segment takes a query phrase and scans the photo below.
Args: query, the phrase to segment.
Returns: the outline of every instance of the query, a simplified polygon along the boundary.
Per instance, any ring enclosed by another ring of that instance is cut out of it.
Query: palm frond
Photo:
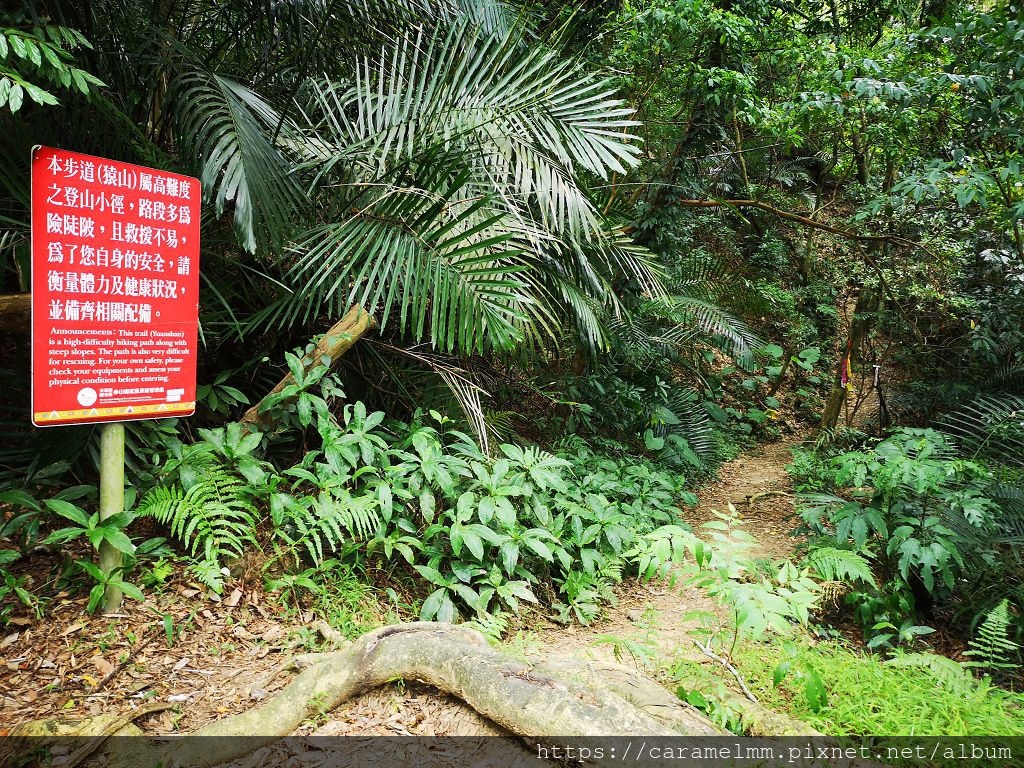
[[[621,316],[619,301],[606,275],[583,253],[574,250],[572,256],[552,256],[552,250],[562,252],[556,248],[545,253],[524,255],[531,268],[521,276],[537,297],[537,301],[528,308],[532,323],[533,340],[539,349],[542,345],[539,340],[542,335],[559,342],[568,335],[583,349],[593,356],[610,347],[609,325],[616,316]]]
[[[683,438],[698,457],[706,463],[710,463],[718,448],[707,410],[704,408],[698,393],[690,389],[678,387],[673,389],[669,396],[667,405],[674,415],[678,423],[672,426],[668,431]]]
[[[617,302],[610,283],[623,277],[652,295],[660,294],[660,279],[651,255],[610,232],[585,191],[579,174],[608,175],[636,164],[631,112],[605,82],[582,73],[576,65],[539,45],[524,51],[520,28],[492,34],[471,18],[462,18],[447,28],[414,30],[390,47],[391,55],[360,59],[351,82],[308,82],[304,94],[301,120],[310,130],[287,138],[289,149],[303,160],[333,222],[298,237],[285,280],[294,290],[257,319],[278,328],[309,320],[322,312],[334,315],[357,302],[416,342],[429,341],[436,350],[476,353],[488,349],[508,350],[558,335],[557,317],[572,316],[587,346],[602,346],[601,305]]]
[[[987,456],[1010,466],[1024,467],[1024,397],[1013,395],[992,395],[979,397],[943,416],[937,422],[937,426],[955,436],[965,452],[977,456]]]
[[[315,140],[307,146],[308,155],[326,174],[339,164],[356,164],[364,170],[363,177],[381,175],[387,168],[407,164],[437,153],[439,148],[458,147],[465,158],[471,159],[479,181],[512,199],[537,201],[537,215],[548,224],[569,232],[600,230],[601,220],[575,178],[581,170],[603,177],[638,164],[635,138],[627,132],[634,125],[632,110],[616,97],[610,83],[585,74],[554,51],[538,46],[522,51],[518,29],[503,35],[488,35],[470,20],[462,20],[447,29],[408,35],[394,47],[392,55],[358,62],[354,83],[310,83],[307,116],[318,129]]]
[[[436,178],[437,188],[389,188],[359,211],[339,223],[325,225],[309,231],[297,242],[294,262],[285,280],[296,289],[255,319],[279,327],[309,321],[323,311],[339,316],[356,303],[378,318],[382,328],[395,324],[398,330],[444,351],[480,352],[493,348],[509,351],[523,336],[520,325],[526,318],[525,306],[534,301],[520,275],[526,269],[505,217],[492,209],[490,199],[459,203],[454,198],[465,182],[465,176],[447,181]]]
[[[828,581],[863,582],[875,587],[876,582],[868,560],[862,555],[856,552],[832,547],[820,547],[811,549],[807,556],[807,564],[824,579]]]
[[[742,321],[715,303],[697,297],[682,295],[673,295],[651,302],[651,309],[665,318],[674,320],[676,324],[659,335],[668,343],[682,344],[691,341],[694,327],[704,334],[714,345],[734,358],[738,364],[747,369],[756,365],[755,351],[764,345],[761,339]]]
[[[1007,394],[1024,394],[1024,365],[1015,364],[1002,366],[993,371],[987,382],[988,388],[992,391],[996,391]]]
[[[490,397],[489,393],[473,381],[469,373],[451,362],[436,355],[409,348],[403,349],[388,347],[393,351],[422,363],[439,377],[459,406],[481,451],[488,455],[490,451],[490,430],[482,403],[483,399]]]
[[[222,214],[228,203],[233,203],[235,229],[240,242],[248,251],[255,252],[260,241],[275,247],[283,242],[296,212],[302,205],[303,195],[292,173],[292,165],[271,139],[282,123],[282,116],[254,91],[222,75],[192,68],[177,77],[171,89],[171,98],[180,140],[198,164],[195,170],[200,177],[205,198],[215,203],[217,214]]]
[[[994,482],[987,490],[987,495],[999,505],[1001,512],[996,523],[1000,533],[994,538],[993,543],[1024,545],[1024,484],[1017,482]]]
[[[500,0],[458,0],[459,12],[478,26],[485,34],[504,36],[511,31],[521,14]]]

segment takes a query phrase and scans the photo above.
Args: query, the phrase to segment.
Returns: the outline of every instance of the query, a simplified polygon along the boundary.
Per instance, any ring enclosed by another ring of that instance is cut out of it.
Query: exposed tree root
[[[826,735],[814,729],[806,723],[766,708],[757,701],[752,701],[745,696],[728,690],[716,690],[710,697],[716,698],[728,708],[738,713],[745,733],[750,736],[757,737],[782,736],[803,736],[821,739],[828,739]]]
[[[560,737],[639,736],[715,736],[724,734],[705,717],[654,682],[625,666],[570,658],[547,659],[531,664],[515,660],[491,648],[481,634],[464,626],[421,622],[385,627],[371,632],[335,652],[298,655],[279,671],[297,673],[289,685],[257,707],[203,727],[190,735],[240,738],[150,740],[133,738],[129,748],[118,742],[113,750],[118,768],[145,768],[227,764],[291,734],[309,719],[325,715],[350,698],[397,679],[421,681],[458,698],[492,722],[533,745],[561,745]],[[822,737],[805,724],[772,712],[738,694],[727,694],[722,703],[739,712],[751,736],[796,735]],[[73,734],[92,737],[74,751],[76,764],[104,746],[105,737],[142,715],[136,712],[120,717],[93,721]],[[11,736],[68,735],[67,728],[59,732],[42,721],[17,729]],[[588,765],[620,764],[613,757],[588,759]],[[853,760],[851,767],[872,765]]]
[[[288,665],[299,672],[287,687],[255,708],[204,726],[192,736],[245,736],[245,739],[184,739],[139,750],[119,761],[120,766],[216,764],[236,759],[293,732],[306,720],[328,712],[354,696],[397,679],[418,680],[459,698],[486,718],[531,742],[544,743],[544,737],[720,735],[720,731],[698,711],[681,702],[653,682],[618,664],[590,664],[574,659],[547,660],[531,666],[492,649],[481,634],[461,626],[421,622],[391,626],[371,632],[336,652],[298,656]]]

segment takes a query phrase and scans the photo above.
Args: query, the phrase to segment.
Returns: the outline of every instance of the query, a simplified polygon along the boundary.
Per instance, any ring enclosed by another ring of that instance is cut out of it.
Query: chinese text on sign
[[[194,412],[198,318],[200,185],[197,179],[96,157],[39,146],[32,155],[32,226],[33,422],[40,426],[183,416]]]

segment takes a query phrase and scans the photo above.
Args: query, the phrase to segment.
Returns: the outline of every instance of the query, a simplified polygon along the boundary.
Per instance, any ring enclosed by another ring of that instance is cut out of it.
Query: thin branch
[[[738,671],[727,659],[716,654],[711,650],[709,645],[704,645],[694,640],[694,646],[702,653],[709,658],[717,662],[730,672],[736,680],[745,696],[752,702],[756,704],[759,703],[757,699],[749,689]]]
[[[897,235],[871,235],[861,234],[848,229],[833,226],[794,212],[781,209],[760,201],[747,199],[735,200],[706,200],[684,199],[672,201],[677,205],[696,208],[736,208],[747,207],[762,210],[783,219],[797,222],[805,226],[847,238],[860,241],[889,243],[906,247],[920,249],[935,257],[924,245]]]
[[[110,670],[99,682],[93,690],[94,693],[100,691],[134,659],[138,652],[142,650],[156,637],[156,633],[151,633],[128,651],[123,660]]]

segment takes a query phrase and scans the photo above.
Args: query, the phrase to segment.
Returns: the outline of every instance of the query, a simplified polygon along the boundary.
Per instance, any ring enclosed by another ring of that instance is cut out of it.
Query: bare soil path
[[[129,602],[120,616],[87,616],[83,610],[85,598],[65,597],[55,600],[45,621],[13,623],[0,638],[0,732],[23,721],[58,716],[76,718],[125,713],[142,704],[165,703],[175,706],[140,719],[136,724],[152,735],[190,731],[212,720],[246,709],[275,690],[283,681],[268,682],[268,674],[289,654],[300,650],[296,638],[310,633],[299,617],[285,615],[265,601],[260,589],[237,590],[221,602],[197,603],[197,592],[182,585],[140,604]],[[686,615],[695,610],[714,611],[715,605],[701,591],[659,581],[648,583],[628,581],[617,590],[617,599],[602,619],[589,627],[554,625],[539,617],[528,617],[529,626],[506,641],[506,647],[515,654],[561,653],[611,661],[615,655],[611,638],[626,638],[647,647],[662,659],[681,653],[694,654],[691,632],[696,623]],[[700,504],[682,516],[695,530],[732,502],[759,543],[759,554],[773,559],[793,553],[791,488],[785,470],[798,437],[756,448],[721,467],[718,479],[699,491]],[[489,735],[499,731],[459,701],[413,684],[391,685],[353,700],[318,722],[310,723],[302,735]],[[168,622],[175,636],[172,646],[165,642]],[[642,666],[642,658],[620,658]]]

